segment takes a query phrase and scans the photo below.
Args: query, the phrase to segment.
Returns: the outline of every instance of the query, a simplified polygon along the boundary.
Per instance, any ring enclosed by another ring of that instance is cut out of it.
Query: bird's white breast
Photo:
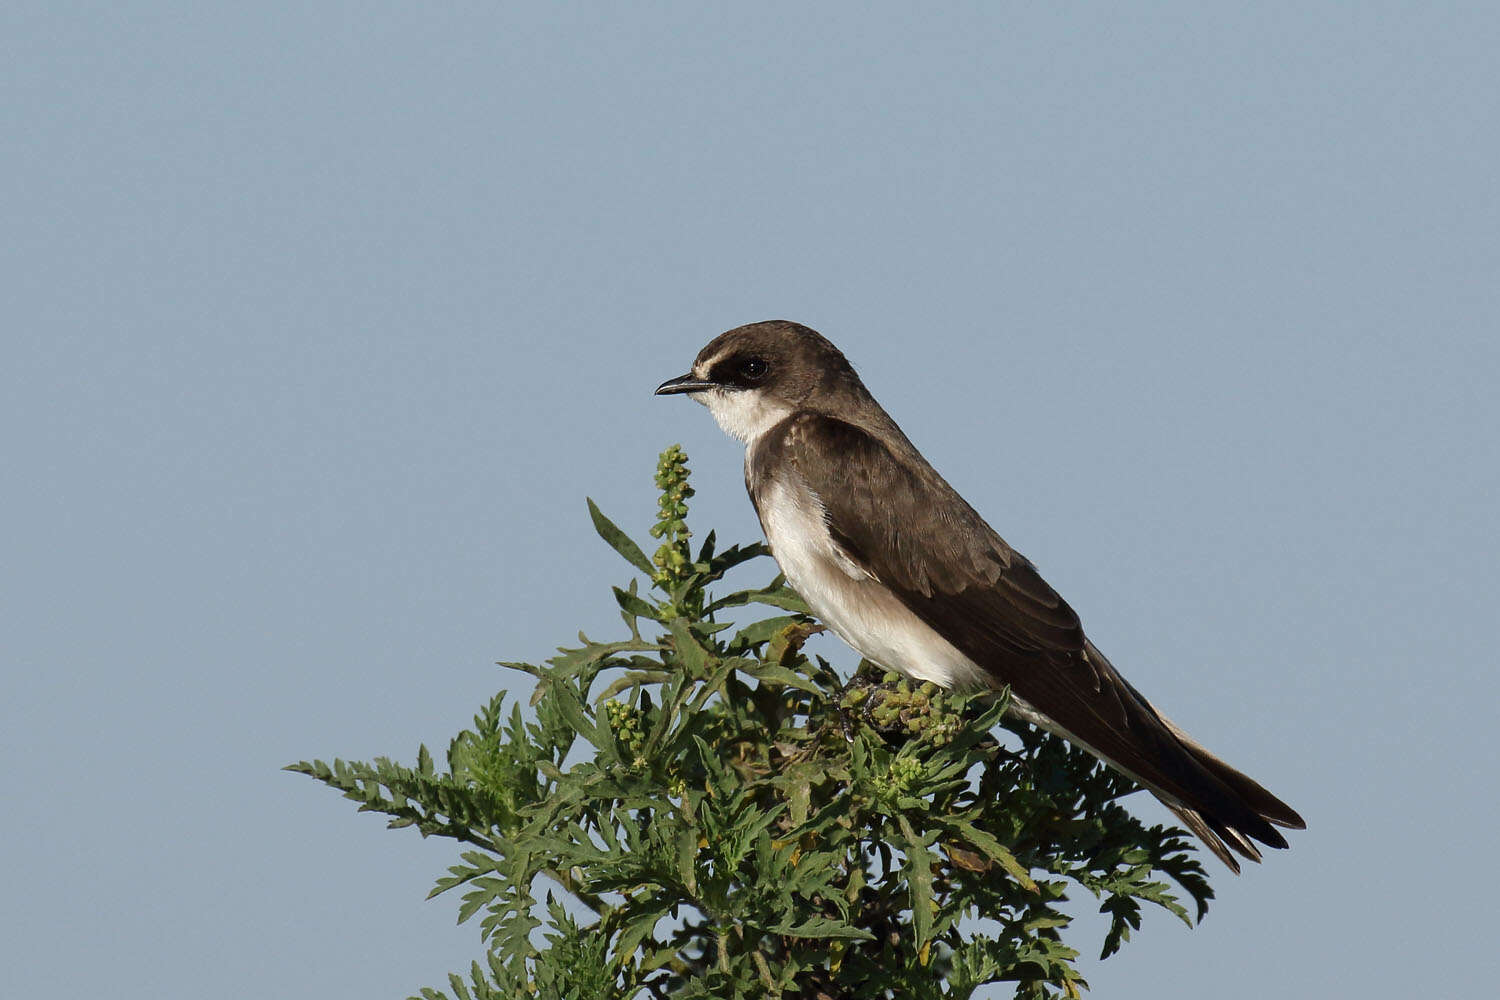
[[[929,680],[945,688],[987,686],[987,674],[945,639],[919,619],[882,584],[849,557],[831,537],[822,501],[792,473],[777,476],[759,498],[758,507],[762,524],[774,556],[793,589],[806,601],[813,614],[863,656],[883,667],[920,680]]]

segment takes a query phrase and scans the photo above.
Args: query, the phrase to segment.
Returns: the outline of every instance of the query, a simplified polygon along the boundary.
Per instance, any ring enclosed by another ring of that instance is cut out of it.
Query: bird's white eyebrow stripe
[[[715,365],[732,353],[728,350],[724,350],[715,355],[710,358],[695,363],[693,370],[693,374],[700,379],[704,379],[708,378]]]

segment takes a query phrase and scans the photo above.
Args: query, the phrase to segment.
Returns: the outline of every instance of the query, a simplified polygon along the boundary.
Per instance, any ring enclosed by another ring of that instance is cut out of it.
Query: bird
[[[1241,871],[1236,855],[1259,862],[1260,846],[1287,848],[1281,828],[1306,829],[1301,816],[1267,789],[1205,748],[1137,692],[1087,637],[1073,608],[934,469],[867,389],[843,353],[815,330],[793,322],[773,320],[736,327],[714,338],[699,352],[688,373],[661,383],[656,395],[684,394],[707,407],[720,428],[745,444],[744,481],[773,556],[787,581],[819,620],[864,658],[889,671],[952,690],[1010,689],[1009,712],[1078,746],[1150,791],[1234,873]]]

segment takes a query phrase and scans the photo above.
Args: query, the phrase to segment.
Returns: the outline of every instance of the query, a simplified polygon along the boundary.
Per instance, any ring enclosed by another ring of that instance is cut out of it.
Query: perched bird
[[[842,353],[820,334],[796,323],[770,320],[729,330],[701,349],[689,373],[662,383],[656,394],[684,394],[706,405],[721,428],[746,444],[745,483],[774,556],[787,579],[817,617],[864,657],[887,669],[950,689],[1011,688],[1011,710],[1024,719],[1077,745],[1149,789],[1232,870],[1240,871],[1232,851],[1259,862],[1258,843],[1282,849],[1288,844],[1276,827],[1306,828],[1301,816],[1259,784],[1215,756],[1152,706],[1088,640],[1073,609],[1043,580],[1032,563],[1006,543],[933,468],[868,391]]]

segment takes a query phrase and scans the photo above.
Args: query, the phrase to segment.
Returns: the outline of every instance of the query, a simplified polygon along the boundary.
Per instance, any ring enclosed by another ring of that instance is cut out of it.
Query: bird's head
[[[842,392],[864,390],[850,365],[836,346],[808,327],[785,321],[767,321],[734,328],[718,336],[700,351],[689,373],[664,382],[656,390],[656,395],[685,394],[708,407],[718,424],[728,433],[748,443],[797,410],[817,405],[819,399],[830,399]]]

